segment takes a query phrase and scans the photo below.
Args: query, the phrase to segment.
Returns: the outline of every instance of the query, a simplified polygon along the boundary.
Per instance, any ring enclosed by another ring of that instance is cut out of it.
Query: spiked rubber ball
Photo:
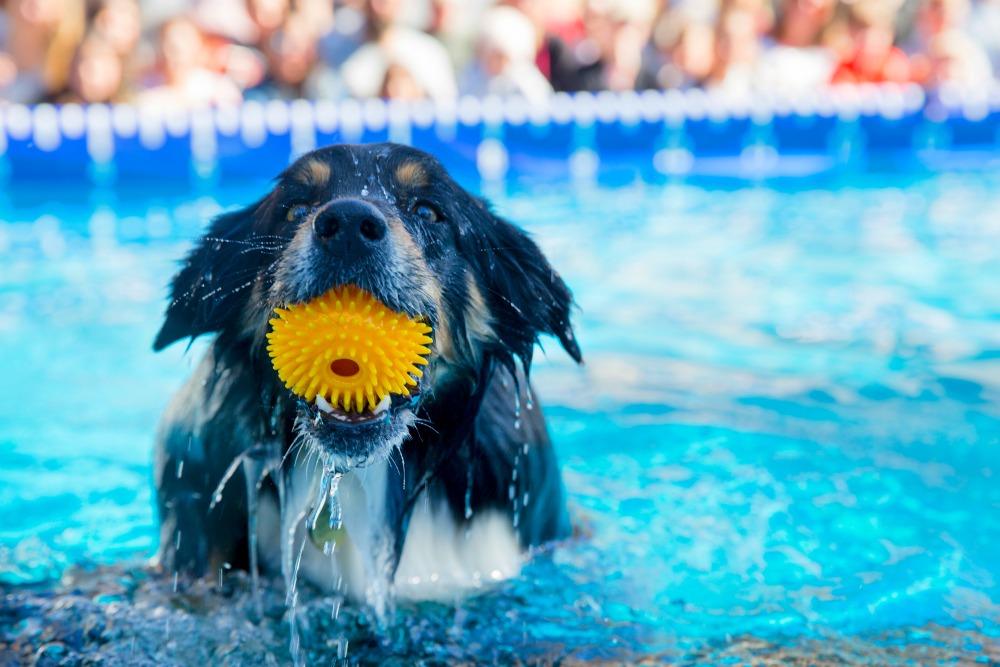
[[[374,409],[386,396],[409,394],[409,386],[415,386],[422,372],[418,367],[427,364],[426,355],[430,354],[431,328],[425,322],[391,310],[370,294],[353,285],[332,289],[312,301],[275,309],[276,317],[270,320],[271,330],[267,335],[269,352],[274,367],[285,386],[298,396],[312,403],[319,395],[331,405],[355,412]]]

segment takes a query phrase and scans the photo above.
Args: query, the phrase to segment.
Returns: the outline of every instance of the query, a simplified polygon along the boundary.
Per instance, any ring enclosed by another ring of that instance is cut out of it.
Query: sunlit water
[[[621,644],[655,653],[748,632],[760,636],[870,632],[934,622],[1000,634],[1000,400],[1000,175],[967,173],[935,176],[860,175],[770,187],[709,183],[486,190],[500,212],[531,230],[577,296],[576,326],[587,364],[577,369],[551,340],[535,365],[535,384],[561,459],[578,538],[534,560],[519,579],[464,605],[460,634],[445,632],[467,654],[489,656],[513,644],[571,646],[582,660]],[[110,562],[151,555],[157,542],[151,498],[151,436],[162,408],[197,360],[200,345],[187,354],[180,344],[156,356],[150,349],[175,263],[210,214],[257,198],[266,184],[156,197],[137,193],[61,193],[65,202],[41,205],[52,192],[12,192],[0,206],[0,274],[0,582],[38,581],[80,561]],[[420,611],[429,624],[454,612],[431,606]]]

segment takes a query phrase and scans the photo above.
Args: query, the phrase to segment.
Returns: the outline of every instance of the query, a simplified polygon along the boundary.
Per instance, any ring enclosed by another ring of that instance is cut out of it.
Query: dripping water
[[[301,648],[301,639],[298,626],[297,604],[298,600],[297,580],[307,536],[303,535],[291,574],[291,578],[286,595],[286,607],[289,613],[290,635],[290,652],[292,656],[294,667],[305,667],[305,657]]]
[[[509,489],[509,499],[512,503],[513,521],[513,526],[516,530],[519,526],[520,510],[517,498],[517,484],[518,480],[521,452],[519,449],[515,454],[512,473],[511,482]]]
[[[290,525],[286,537],[286,553],[291,554],[297,529],[301,525],[305,528],[294,562],[287,577],[286,606],[289,615],[290,637],[290,650],[295,667],[299,667],[305,665],[305,653],[301,647],[301,638],[298,611],[298,578],[306,543],[315,532],[324,508],[329,511],[328,529],[332,531],[339,530],[342,526],[342,512],[339,500],[338,488],[343,473],[325,465],[324,466],[316,498],[311,507],[307,506]],[[336,572],[335,559],[336,540],[328,539],[323,542],[323,553],[330,558],[332,568]],[[343,660],[346,656],[346,640],[341,638],[342,646],[338,644],[338,660]],[[336,603],[334,617],[339,613],[339,603]]]
[[[251,589],[256,610],[259,616],[263,616],[263,606],[260,589],[258,532],[259,500],[264,481],[279,468],[281,460],[275,449],[260,445],[244,452],[235,458],[227,469],[215,490],[209,508],[210,512],[222,500],[224,489],[240,467],[243,469],[248,511],[247,520]],[[283,486],[278,483],[279,497]],[[275,478],[280,480],[281,475],[274,475]]]
[[[521,428],[521,399],[519,383],[515,383],[514,400],[514,428],[518,430]]]
[[[465,506],[464,515],[466,520],[471,519],[473,515],[472,502],[472,495],[473,477],[472,464],[470,460],[467,465],[467,487],[465,495]]]

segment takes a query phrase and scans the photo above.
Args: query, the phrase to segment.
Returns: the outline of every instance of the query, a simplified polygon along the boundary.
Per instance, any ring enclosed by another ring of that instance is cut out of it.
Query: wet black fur
[[[582,359],[570,326],[571,293],[531,239],[521,230],[493,214],[485,202],[464,192],[431,156],[408,147],[384,144],[369,146],[334,146],[310,153],[280,176],[273,191],[252,206],[216,217],[173,280],[171,301],[154,347],[158,350],[178,340],[209,334],[216,336],[201,364],[167,410],[157,440],[155,478],[161,526],[160,564],[167,570],[199,575],[228,563],[238,567],[247,564],[247,492],[240,473],[224,488],[221,500],[210,510],[212,495],[232,461],[249,450],[286,454],[293,442],[298,402],[281,384],[264,348],[267,322],[275,306],[311,298],[337,285],[353,282],[372,292],[393,309],[430,316],[435,329],[446,319],[454,340],[457,362],[426,389],[408,438],[392,455],[387,517],[397,537],[394,553],[398,560],[413,501],[421,490],[447,498],[459,525],[465,518],[467,486],[471,478],[471,509],[497,508],[514,518],[508,489],[513,482],[518,500],[529,493],[531,504],[520,511],[517,532],[524,547],[569,535],[561,481],[540,408],[522,408],[517,429],[515,390],[523,407],[529,404],[527,374],[539,334],[554,334],[574,360]],[[297,227],[287,219],[288,208],[298,202],[318,204],[346,197],[369,201],[400,220],[423,253],[442,292],[440,313],[414,292],[408,276],[394,275],[374,257],[362,262],[320,264],[288,286],[275,276]],[[493,324],[495,338],[477,342],[475,351],[466,343],[464,313],[470,298],[466,283],[469,273],[476,278]],[[306,160],[321,160],[330,166],[329,182],[305,187],[292,177]],[[427,185],[412,190],[398,186],[392,174],[404,162],[418,162],[429,177]],[[443,222],[426,222],[411,213],[414,201],[427,201],[443,213]]]

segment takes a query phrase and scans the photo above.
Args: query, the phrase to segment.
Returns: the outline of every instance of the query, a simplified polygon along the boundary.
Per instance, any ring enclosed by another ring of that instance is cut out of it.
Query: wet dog
[[[573,359],[582,360],[570,323],[571,292],[525,232],[491,212],[486,202],[462,190],[431,155],[401,145],[331,146],[305,155],[279,176],[272,191],[250,207],[216,217],[172,281],[172,299],[154,346],[157,351],[176,341],[210,334],[215,337],[200,365],[166,410],[156,444],[155,480],[161,527],[159,560],[164,570],[199,575],[226,566],[256,569],[259,563],[329,589],[342,585],[350,596],[370,601],[389,590],[406,597],[438,598],[516,573],[528,548],[569,535],[562,482],[541,412],[532,402],[528,377],[534,347],[541,333],[555,336]],[[348,418],[341,409],[298,400],[280,381],[266,350],[266,337],[275,308],[308,301],[345,284],[365,289],[394,311],[425,319],[434,329],[428,367],[410,394]]]

